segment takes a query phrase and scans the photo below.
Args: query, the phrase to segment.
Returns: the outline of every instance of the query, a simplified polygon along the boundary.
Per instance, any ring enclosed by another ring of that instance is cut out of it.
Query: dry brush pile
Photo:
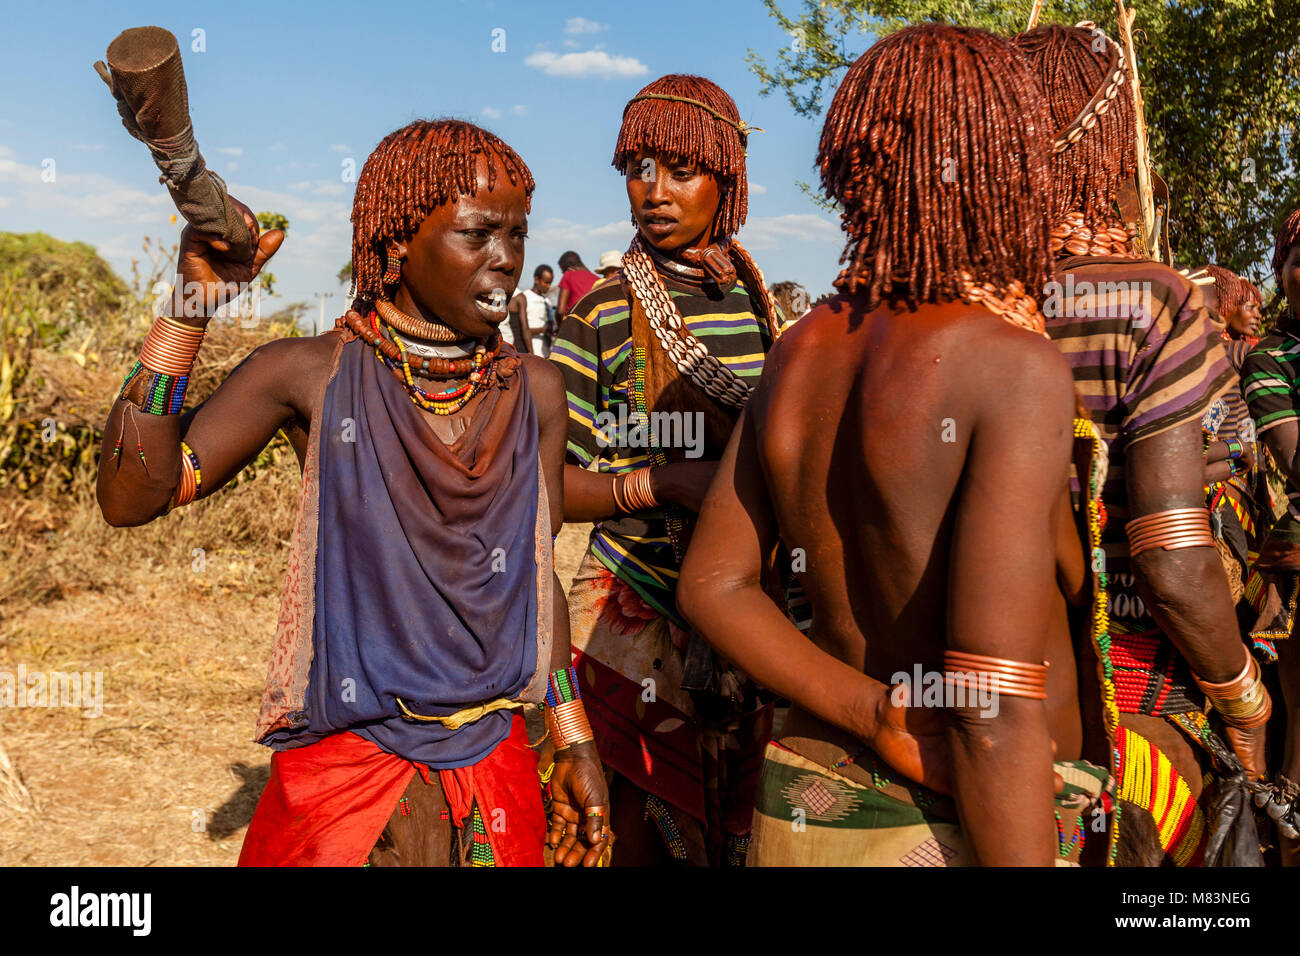
[[[105,422],[115,396],[149,329],[158,282],[172,271],[175,250],[146,240],[142,260],[133,261],[130,285],[119,279],[88,245],[64,243],[41,234],[0,234],[0,647],[4,641],[3,620],[23,607],[102,587],[124,564],[137,568],[190,567],[192,542],[214,543],[206,558],[256,554],[257,562],[233,562],[246,568],[242,584],[261,593],[277,590],[283,564],[279,552],[287,545],[298,486],[296,457],[282,434],[228,488],[159,522],[136,529],[111,529],[102,519],[93,493]],[[250,351],[268,340],[297,333],[295,308],[253,322],[217,319],[211,324],[187,392],[186,409],[203,401]]]

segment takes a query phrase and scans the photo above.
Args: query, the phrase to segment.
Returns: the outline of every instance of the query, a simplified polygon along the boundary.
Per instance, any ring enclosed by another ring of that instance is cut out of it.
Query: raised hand
[[[188,225],[181,234],[177,271],[179,278],[172,302],[172,315],[176,318],[208,318],[223,305],[243,292],[279,248],[284,239],[284,231],[276,229],[261,235],[257,220],[247,206],[229,196],[229,200],[241,213],[255,242],[253,257],[241,262],[225,258],[231,245],[213,234],[198,232]]]

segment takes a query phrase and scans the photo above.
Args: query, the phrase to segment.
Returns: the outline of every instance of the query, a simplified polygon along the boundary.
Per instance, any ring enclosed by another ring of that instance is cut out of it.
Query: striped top
[[[1289,331],[1264,337],[1247,355],[1242,370],[1242,386],[1258,435],[1285,423],[1300,419],[1300,398],[1297,394],[1300,377],[1300,338],[1293,332]],[[1273,537],[1293,543],[1300,543],[1300,493],[1288,488],[1288,505],[1286,514],[1279,519],[1273,530]]]
[[[1198,289],[1171,269],[1157,262],[1116,257],[1070,257],[1059,262],[1057,278],[1065,294],[1045,304],[1046,331],[1071,364],[1078,398],[1108,446],[1109,468],[1102,494],[1108,517],[1101,539],[1109,556],[1127,556],[1127,544],[1124,527],[1129,515],[1125,469],[1128,445],[1192,421],[1200,420],[1212,402],[1235,384],[1235,374]]]
[[[613,475],[631,471],[651,463],[644,431],[631,418],[630,384],[634,367],[630,304],[623,293],[622,271],[596,285],[564,319],[549,357],[563,373],[567,394],[569,421],[567,450],[569,462],[585,468],[596,462],[597,471]],[[757,384],[771,340],[766,322],[758,318],[743,281],[724,292],[660,273],[661,278],[688,329],[705,345],[710,353],[752,387]],[[663,509],[654,509],[603,521],[594,528],[592,550],[605,566],[631,586],[655,610],[681,623],[674,604],[678,571]],[[661,423],[657,433],[659,447],[704,447],[703,429],[686,416]]]

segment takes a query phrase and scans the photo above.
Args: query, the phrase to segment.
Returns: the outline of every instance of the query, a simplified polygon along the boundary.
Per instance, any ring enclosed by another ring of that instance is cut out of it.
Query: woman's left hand
[[[552,809],[547,844],[555,850],[555,865],[569,867],[597,865],[614,839],[609,825],[610,815],[608,789],[594,741],[577,744],[555,753],[555,765],[551,780]]]

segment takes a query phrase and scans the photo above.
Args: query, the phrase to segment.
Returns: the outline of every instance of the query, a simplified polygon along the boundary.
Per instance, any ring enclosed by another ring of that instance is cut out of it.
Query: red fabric
[[[345,731],[305,747],[273,753],[270,777],[249,826],[239,860],[239,866],[358,866],[364,864],[416,769],[428,780],[429,769],[381,750],[375,743]],[[455,824],[463,825],[477,799],[498,866],[541,866],[546,826],[536,770],[536,754],[529,748],[524,719],[516,713],[509,736],[477,765],[438,772]]]
[[[477,800],[497,866],[544,866],[543,845],[547,833],[537,769],[537,755],[529,746],[524,719],[516,713],[509,736],[486,758],[473,766],[438,772],[453,819],[459,825],[463,824],[471,810],[473,801]]]
[[[415,772],[414,764],[382,751],[376,744],[344,731],[307,746],[272,754],[271,775],[248,828],[239,860],[239,866],[359,866],[364,863]]]
[[[591,289],[598,280],[598,276],[585,269],[572,269],[565,272],[561,277],[559,287],[563,289],[568,289],[570,294],[566,309],[571,312]],[[558,318],[563,319],[563,315]]]

